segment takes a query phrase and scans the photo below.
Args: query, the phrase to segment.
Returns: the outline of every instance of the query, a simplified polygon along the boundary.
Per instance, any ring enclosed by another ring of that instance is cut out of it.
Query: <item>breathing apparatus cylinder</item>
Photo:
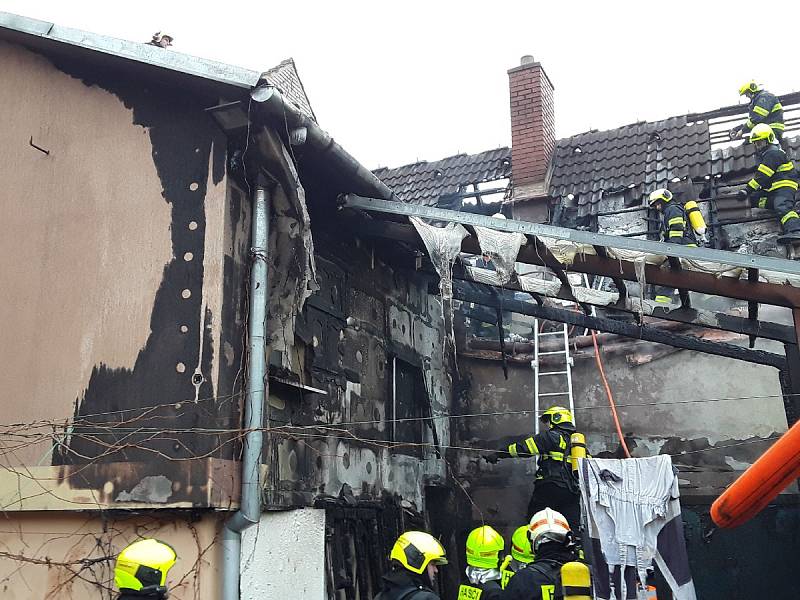
[[[685,203],[684,207],[693,230],[698,234],[701,235],[705,234],[707,227],[702,214],[696,201],[690,200]]]
[[[562,586],[562,591],[564,600],[592,600],[590,571],[587,565],[576,561],[564,563],[560,570]]]
[[[585,437],[582,433],[576,432],[571,434],[570,440],[571,446],[569,459],[573,473],[577,475],[578,465],[578,458],[586,458],[587,454]]]

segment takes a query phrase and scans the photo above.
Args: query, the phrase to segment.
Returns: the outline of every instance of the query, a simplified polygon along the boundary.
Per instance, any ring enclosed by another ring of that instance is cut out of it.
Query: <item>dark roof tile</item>
[[[275,67],[265,72],[262,76],[279,90],[283,95],[287,99],[293,104],[305,115],[315,121],[316,119],[303,85],[298,73],[293,58],[288,58]]]
[[[504,147],[472,155],[461,154],[431,162],[424,161],[391,169],[387,168],[375,169],[374,174],[393,190],[396,195],[401,201],[432,205],[436,203],[441,195],[458,192],[466,185],[502,179],[509,176],[511,153],[509,148]]]
[[[640,122],[607,131],[591,131],[558,141],[553,159],[550,193],[555,197],[578,194],[579,206],[596,205],[603,192],[634,185],[644,195],[644,186],[666,185],[670,179],[687,177],[699,171],[707,173],[710,169],[710,145],[707,123],[688,123],[685,117],[674,117],[662,121],[652,122]],[[581,196],[589,193],[588,204]],[[577,154],[574,148],[581,148]],[[597,212],[595,207],[589,212]]]
[[[580,215],[595,214],[599,209],[599,203],[604,194],[617,193],[631,187],[633,197],[639,196],[643,199],[654,188],[668,185],[673,179],[700,178],[723,174],[728,179],[752,172],[755,161],[754,148],[750,143],[711,151],[708,121],[688,121],[686,115],[655,122],[640,122],[606,131],[591,131],[556,141],[551,164],[550,195],[555,198],[563,198],[570,194],[577,196]],[[392,169],[386,168],[377,169],[374,173],[390,187],[402,201],[435,204],[441,195],[461,191],[462,186],[506,178],[510,173],[511,152],[509,148],[500,148],[473,155],[461,154],[432,162],[421,162]],[[793,138],[789,141],[792,157],[800,157],[800,138]]]

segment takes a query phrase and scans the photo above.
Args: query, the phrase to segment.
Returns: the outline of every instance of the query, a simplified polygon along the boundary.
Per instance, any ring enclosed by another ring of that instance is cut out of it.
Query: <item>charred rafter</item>
[[[647,326],[641,326],[600,317],[594,317],[563,309],[541,306],[528,302],[503,298],[502,303],[503,310],[542,319],[560,322],[584,328],[611,333],[630,338],[663,344],[678,348],[696,351],[748,362],[770,366],[780,370],[786,367],[787,362],[784,357],[774,353],[750,349],[722,342],[713,342],[692,336],[670,332]],[[496,309],[502,304],[489,294],[454,288],[454,297],[460,300]],[[495,321],[490,312],[486,312],[486,318]]]

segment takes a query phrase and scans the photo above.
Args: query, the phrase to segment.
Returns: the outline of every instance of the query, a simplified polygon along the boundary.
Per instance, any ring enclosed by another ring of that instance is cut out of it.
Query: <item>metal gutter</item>
[[[61,26],[51,23],[0,11],[0,32],[7,30],[59,43],[137,62],[163,69],[196,77],[240,88],[250,89],[256,86],[261,78],[261,73],[238,67],[189,55],[155,46],[110,37]]]
[[[393,199],[392,190],[352,156],[326,132],[291,103],[284,98],[277,88],[271,85],[262,85],[251,92],[252,99],[271,117],[277,119],[288,129],[303,127],[307,129],[305,145],[311,148],[318,156],[327,158],[330,162],[329,169],[352,179],[363,193],[385,200]]]
[[[240,508],[224,525],[222,537],[223,560],[222,573],[223,600],[240,600],[241,554],[241,532],[259,522],[261,511],[261,493],[260,470],[263,441],[263,413],[268,384],[267,375],[266,330],[268,291],[268,267],[267,262],[269,227],[269,201],[266,189],[260,185],[255,190],[251,228],[252,242],[251,254],[252,258],[248,334],[249,341],[248,364],[248,378],[244,409],[245,413],[243,455],[242,459]]]

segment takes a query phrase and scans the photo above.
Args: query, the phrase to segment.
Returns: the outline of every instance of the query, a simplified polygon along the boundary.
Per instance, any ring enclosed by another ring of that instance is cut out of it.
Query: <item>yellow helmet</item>
[[[553,406],[544,411],[544,412],[541,416],[541,420],[547,422],[552,426],[561,425],[568,423],[574,425],[573,415],[569,409],[559,406]]]
[[[431,562],[438,565],[447,565],[445,550],[439,541],[428,533],[419,531],[407,531],[399,537],[392,548],[390,555],[390,560],[396,560],[406,569],[417,574],[422,574]]]
[[[740,96],[744,95],[749,92],[754,94],[760,90],[760,86],[753,80],[751,80],[740,86],[739,91]]]
[[[466,542],[466,560],[468,565],[481,568],[494,569],[498,568],[499,564],[499,554],[504,548],[505,544],[501,535],[494,529],[490,526],[485,525],[471,531]]]
[[[170,545],[155,539],[143,539],[129,545],[118,554],[114,571],[115,583],[120,590],[132,590],[138,592],[163,592],[168,572],[176,562],[177,556],[175,551]]]
[[[664,188],[660,188],[650,193],[649,198],[649,205],[652,206],[658,201],[669,202],[673,199],[673,195],[668,189]]]
[[[776,142],[776,138],[773,130],[771,126],[765,123],[761,123],[754,126],[750,133],[749,140],[750,142],[754,142],[762,140],[766,140],[771,144]]]
[[[511,544],[511,556],[516,560],[522,563],[530,563],[534,561],[534,555],[531,549],[531,544],[528,535],[529,526],[523,525],[516,529],[512,535]]]

